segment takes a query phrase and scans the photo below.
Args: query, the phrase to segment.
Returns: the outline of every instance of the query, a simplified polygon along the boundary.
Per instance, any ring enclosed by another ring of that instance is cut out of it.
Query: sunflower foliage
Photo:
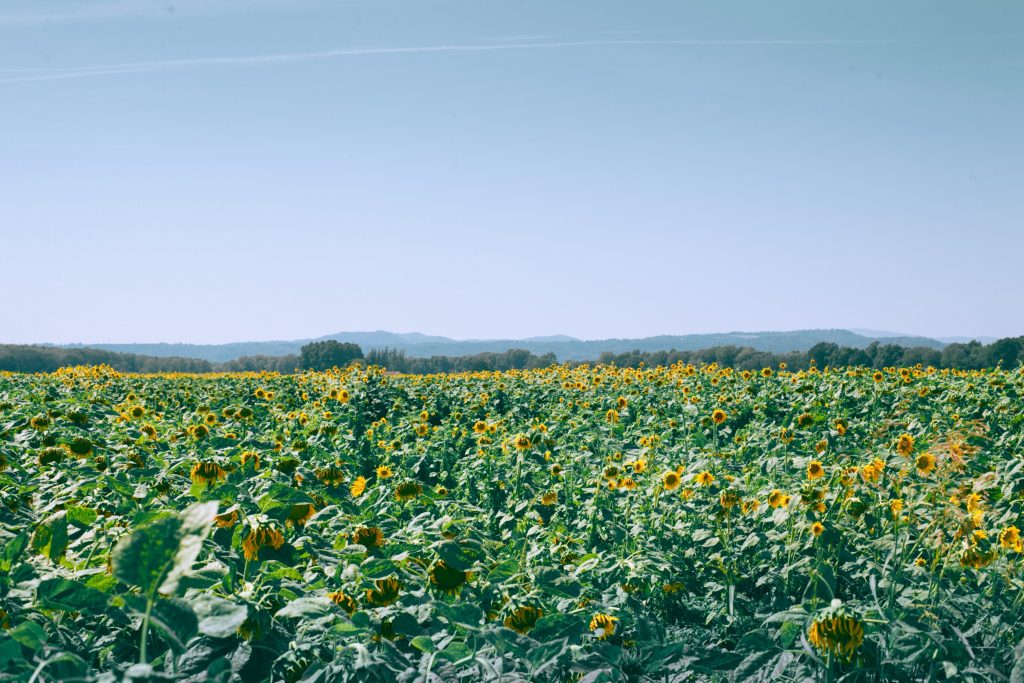
[[[301,374],[125,375],[103,367],[66,368],[51,374],[0,373],[0,681],[151,681],[798,681],[1024,680],[1020,519],[1024,505],[1024,376],[1017,370],[956,371],[921,368],[732,371],[729,367],[678,365],[666,368],[552,367],[541,370],[408,376],[362,367]]]

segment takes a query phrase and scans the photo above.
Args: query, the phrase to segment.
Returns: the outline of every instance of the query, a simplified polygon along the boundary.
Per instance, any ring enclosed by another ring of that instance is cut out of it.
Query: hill
[[[559,361],[582,361],[595,360],[603,353],[650,352],[671,350],[690,351],[729,345],[749,347],[759,351],[778,353],[805,351],[821,341],[853,348],[865,348],[874,341],[908,347],[919,346],[940,349],[946,345],[941,341],[925,337],[899,336],[892,333],[870,336],[843,329],[824,330],[770,331],[679,335],[665,335],[634,339],[617,338],[597,340],[582,340],[562,335],[535,337],[526,339],[462,340],[416,333],[397,333],[385,331],[359,332],[341,332],[317,338],[283,341],[249,342],[209,345],[165,343],[153,344],[77,344],[69,346],[76,348],[86,347],[148,356],[197,358],[217,363],[229,361],[245,356],[281,356],[297,354],[302,346],[312,341],[333,340],[356,343],[366,351],[387,348],[404,351],[409,357],[462,356],[487,352],[498,353],[514,348],[524,349],[538,355],[554,353]]]

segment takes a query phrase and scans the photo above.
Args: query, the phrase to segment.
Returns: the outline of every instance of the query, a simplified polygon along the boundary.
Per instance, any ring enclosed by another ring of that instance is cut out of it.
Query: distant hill
[[[692,351],[727,345],[751,347],[757,350],[778,353],[805,351],[821,341],[848,347],[865,348],[874,341],[908,347],[919,346],[940,349],[946,345],[943,341],[925,337],[901,336],[890,333],[870,336],[843,329],[763,332],[736,332],[709,334],[666,335],[634,339],[581,340],[562,335],[546,336],[515,340],[460,340],[417,333],[369,332],[342,332],[318,338],[286,341],[246,342],[212,345],[163,343],[155,344],[77,344],[68,346],[79,348],[85,347],[151,356],[198,358],[217,363],[255,355],[280,356],[299,353],[300,347],[312,341],[334,340],[359,344],[365,352],[386,347],[403,351],[410,357],[461,356],[487,352],[502,352],[512,348],[525,349],[535,354],[554,353],[559,361],[579,361],[594,360],[603,352],[657,351],[668,350]]]

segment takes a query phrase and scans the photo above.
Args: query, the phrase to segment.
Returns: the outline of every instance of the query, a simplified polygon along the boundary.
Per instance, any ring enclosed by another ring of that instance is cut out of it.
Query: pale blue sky
[[[516,337],[560,333],[589,338],[740,330],[857,327],[936,335],[1024,335],[1016,303],[1024,291],[1024,4],[1016,0],[866,2],[448,0],[2,0],[0,15],[0,342],[149,341],[213,342],[310,337],[343,330],[419,331],[458,337]]]

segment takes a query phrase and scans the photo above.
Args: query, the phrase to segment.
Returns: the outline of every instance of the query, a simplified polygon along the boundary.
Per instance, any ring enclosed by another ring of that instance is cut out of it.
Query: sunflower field
[[[123,375],[104,367],[70,368],[51,374],[0,374],[0,680],[32,681],[658,681],[1024,681],[1024,538],[1024,375],[1017,370],[959,371],[914,368],[733,371],[727,367],[678,365],[667,368],[559,367],[529,371],[412,376],[363,367],[309,374]]]

